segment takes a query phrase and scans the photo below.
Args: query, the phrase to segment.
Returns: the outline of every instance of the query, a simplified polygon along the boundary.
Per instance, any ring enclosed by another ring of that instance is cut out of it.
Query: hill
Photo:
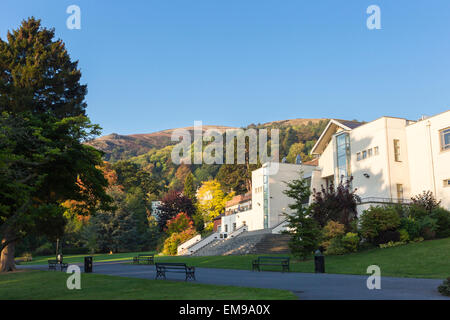
[[[184,128],[177,128],[144,134],[121,135],[116,133],[111,133],[88,142],[86,143],[105,153],[104,160],[111,162],[115,162],[119,160],[127,160],[133,157],[145,154],[154,149],[161,149],[177,143],[171,141],[171,136],[174,131],[180,129],[188,130],[192,135],[194,127],[186,127]],[[275,127],[280,128],[308,126],[308,124],[317,124],[321,122],[327,122],[329,119],[308,119],[299,118],[295,119],[283,120],[274,121],[256,125],[252,124],[247,127],[266,128]],[[223,131],[229,129],[237,129],[236,127],[232,127],[216,125],[203,125],[203,131],[210,129],[215,129]]]

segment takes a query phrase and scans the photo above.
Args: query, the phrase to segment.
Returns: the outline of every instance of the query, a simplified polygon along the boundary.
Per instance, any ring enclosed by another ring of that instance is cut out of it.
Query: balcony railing
[[[362,198],[360,203],[358,204],[378,203],[381,204],[403,204],[408,205],[412,203],[412,200],[410,199],[398,198],[391,198],[373,197],[369,197],[365,198]]]

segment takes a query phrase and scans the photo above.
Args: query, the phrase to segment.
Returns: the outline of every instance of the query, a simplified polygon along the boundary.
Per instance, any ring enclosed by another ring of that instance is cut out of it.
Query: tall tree
[[[161,200],[161,205],[157,208],[160,212],[158,216],[158,224],[160,231],[163,231],[166,226],[167,221],[173,218],[182,211],[190,217],[194,216],[196,211],[193,203],[191,199],[187,197],[180,192],[172,190],[167,193]]]
[[[311,216],[311,210],[309,206],[305,205],[308,201],[311,193],[308,181],[302,178],[300,178],[287,183],[287,188],[284,192],[288,197],[293,199],[295,201],[289,207],[293,212],[286,215],[288,223],[288,229],[287,233],[291,235],[291,239],[289,243],[290,250],[293,255],[303,259],[308,258],[317,247],[320,239],[320,230],[318,227],[317,223]]]
[[[54,31],[42,28],[39,20],[31,18],[23,22],[19,29],[8,33],[6,42],[0,39],[0,142],[0,229],[1,245],[0,272],[15,270],[14,260],[15,244],[26,235],[36,233],[54,238],[62,234],[65,222],[63,202],[74,199],[77,205],[73,208],[83,214],[94,211],[98,208],[109,208],[110,199],[105,190],[108,183],[98,167],[102,165],[101,153],[82,143],[99,134],[100,129],[97,125],[93,125],[85,115],[85,102],[86,86],[79,84],[81,75],[76,62],[72,62],[61,40],[53,41]]]

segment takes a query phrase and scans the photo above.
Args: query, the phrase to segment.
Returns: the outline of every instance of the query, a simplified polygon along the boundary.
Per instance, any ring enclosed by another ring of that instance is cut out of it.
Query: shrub
[[[429,240],[434,239],[436,235],[436,231],[438,227],[437,222],[437,220],[432,218],[431,216],[426,216],[419,220],[421,235],[424,239]]]
[[[450,211],[440,207],[433,209],[430,215],[431,218],[436,220],[436,224],[437,224],[435,231],[436,231],[436,237],[439,238],[443,238],[450,237]]]
[[[430,212],[434,209],[439,207],[441,201],[437,201],[432,192],[430,191],[423,191],[423,193],[419,195],[412,197],[411,200],[413,201],[413,205],[422,208],[428,212]]]
[[[401,222],[398,214],[394,208],[390,207],[371,207],[363,212],[360,218],[360,229],[362,236],[372,242],[377,244],[385,242],[379,242],[382,241],[387,240],[386,242],[392,241],[399,241],[399,235],[397,231],[398,240],[393,233],[389,233],[388,231],[393,231],[397,229]]]
[[[344,236],[342,238],[342,243],[347,252],[356,252],[358,249],[359,244],[360,240],[358,234],[349,232]]]
[[[408,217],[406,218],[402,218],[400,228],[408,233],[410,241],[411,240],[420,237],[421,233],[421,227],[420,223],[413,218],[412,217]]]
[[[384,231],[380,231],[378,235],[374,238],[373,239],[373,243],[377,245],[382,244],[384,244],[390,242],[399,242],[400,240],[400,235],[399,231],[395,230],[386,230]]]
[[[36,256],[46,256],[54,254],[56,254],[52,244],[48,242],[45,243],[35,250],[33,255]]]
[[[389,242],[384,244],[380,244],[379,247],[381,248],[385,248],[394,247],[406,244],[407,243],[402,241],[396,242],[391,241]]]
[[[322,236],[323,240],[321,244],[322,247],[326,250],[327,250],[331,243],[334,238],[341,238],[345,233],[345,226],[341,223],[330,220],[325,226],[322,231]]]
[[[409,241],[410,239],[409,233],[404,229],[400,229],[399,232],[400,236],[400,240],[401,242],[405,242],[405,243]]]
[[[329,241],[329,244],[325,252],[325,254],[330,255],[341,255],[347,253],[347,249],[345,248],[341,237],[335,237]]]
[[[162,253],[166,255],[176,255],[178,246],[183,243],[192,238],[196,233],[194,229],[188,229],[184,231],[179,233],[173,233],[165,240],[163,249]]]
[[[450,296],[450,277],[449,277],[445,280],[444,280],[443,284],[438,287],[438,291],[443,295],[448,296]]]

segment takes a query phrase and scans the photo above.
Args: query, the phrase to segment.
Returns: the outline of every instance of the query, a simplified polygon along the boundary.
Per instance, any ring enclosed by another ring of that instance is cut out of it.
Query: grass
[[[368,265],[378,265],[381,269],[382,275],[386,276],[401,277],[430,278],[444,279],[450,276],[450,238],[426,241],[395,247],[382,249],[378,248],[341,256],[325,256],[326,273],[366,275]],[[176,262],[181,261],[193,266],[209,268],[242,269],[251,270],[251,261],[259,255],[246,255],[244,256],[172,257],[157,256],[154,261]],[[298,272],[314,272],[314,261],[312,259],[305,261],[291,260],[291,271]],[[124,261],[131,260],[136,253],[125,253],[127,254],[103,255],[95,255],[94,262],[107,261]],[[82,262],[84,256],[63,257],[68,263]],[[39,258],[29,263],[36,264],[46,264],[48,257]]]
[[[116,262],[132,260],[132,257],[136,256],[139,254],[155,253],[153,252],[128,252],[130,253],[104,254],[94,254],[72,255],[64,255],[64,262],[71,263],[80,263],[84,262],[84,256],[94,256],[94,262],[112,262],[116,261]],[[50,256],[42,256],[34,258],[34,256],[32,261],[26,262],[22,262],[21,265],[32,265],[47,264],[48,260],[55,259],[55,255]]]
[[[0,274],[0,298],[6,300],[51,300],[55,299],[62,300],[138,300],[142,299],[155,300],[207,300],[211,299],[238,300],[265,300],[269,299],[290,300],[298,299],[292,292],[285,290],[251,288],[228,286],[207,285],[181,281],[151,280],[140,279],[94,274],[81,274],[81,290],[68,290],[65,283],[70,275],[60,272],[36,271],[20,271],[11,273]]]

